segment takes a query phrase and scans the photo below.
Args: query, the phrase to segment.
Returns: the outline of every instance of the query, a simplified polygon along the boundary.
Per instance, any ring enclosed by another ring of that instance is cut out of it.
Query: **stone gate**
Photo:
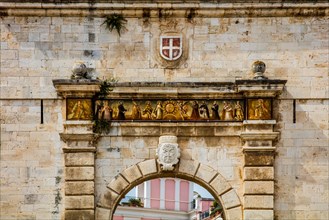
[[[149,179],[164,177],[176,177],[193,181],[208,189],[211,194],[222,203],[226,219],[272,219],[274,199],[274,173],[275,141],[280,133],[273,130],[276,121],[274,116],[277,106],[275,99],[282,91],[286,81],[265,79],[237,80],[233,83],[116,83],[112,92],[102,101],[107,103],[99,106],[100,100],[95,99],[101,81],[81,79],[79,80],[53,80],[58,95],[64,98],[63,108],[64,131],[61,135],[65,160],[65,219],[89,218],[104,219],[111,219],[117,205],[127,192],[135,186]],[[177,140],[180,150],[179,162],[167,170],[162,167],[155,153],[160,138],[173,137]],[[92,129],[92,123],[81,118],[71,118],[77,104],[84,105],[84,111],[95,113],[94,117],[98,118],[103,107],[111,110],[109,134],[95,134]],[[112,180],[106,187],[97,189],[101,182],[104,169],[113,170]],[[196,104],[199,108],[214,109],[218,104],[223,111],[216,110],[202,118],[202,109],[198,111],[198,118],[191,118]],[[121,150],[126,149],[117,162],[105,163],[101,161],[111,158]],[[150,112],[156,114],[156,105],[161,105],[161,115],[147,115],[148,108],[153,108]],[[124,117],[120,118],[120,109],[125,109]],[[208,148],[210,153],[205,154],[201,151]],[[225,113],[226,104],[229,107]],[[140,108],[140,114],[135,113]],[[216,111],[220,116],[216,118]],[[127,164],[132,164],[127,169]]]

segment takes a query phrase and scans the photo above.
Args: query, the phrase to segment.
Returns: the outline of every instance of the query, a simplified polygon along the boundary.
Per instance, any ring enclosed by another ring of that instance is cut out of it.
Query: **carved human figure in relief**
[[[241,106],[239,101],[236,102],[238,103],[236,103],[234,108],[235,112],[235,120],[243,120],[244,116],[244,115],[243,111],[242,106]]]
[[[148,120],[152,119],[152,115],[153,109],[151,105],[151,102],[150,101],[146,101],[146,105],[143,111],[143,119],[147,119]]]
[[[192,104],[192,112],[190,118],[192,120],[198,120],[200,118],[199,111],[199,106],[197,102],[198,101],[193,101]]]
[[[259,99],[258,98],[257,103],[254,110],[254,119],[268,119],[270,118],[270,114],[268,109],[266,107],[264,103],[264,100],[263,99]]]
[[[203,119],[209,119],[209,110],[207,104],[206,105],[205,101],[202,101],[201,105],[200,106],[200,117]]]
[[[228,120],[226,121],[234,120],[233,113],[233,109],[230,103],[227,103],[225,100],[223,103],[223,108],[221,112],[221,116],[220,114],[222,120]]]
[[[113,116],[113,110],[108,104],[108,102],[105,102],[105,104],[102,108],[100,113],[101,117],[101,119],[109,121],[110,120],[112,120]]]
[[[157,105],[154,111],[155,111],[155,119],[160,120],[163,118],[163,107],[161,101],[159,101],[158,100]]]
[[[134,101],[133,100],[132,115],[132,119],[138,120],[141,119],[141,110],[139,105]]]
[[[212,113],[211,115],[211,119],[218,120],[220,119],[218,111],[219,109],[219,105],[218,107],[217,101],[214,101],[212,106],[211,109]]]
[[[118,107],[118,120],[125,120],[125,112],[128,110],[126,109],[125,108],[122,101],[120,101]]]
[[[90,119],[91,115],[90,117],[91,113],[89,111],[89,107],[87,103],[87,102],[79,100],[78,100],[71,109],[68,109],[69,113],[67,117],[69,119],[76,120],[80,120],[80,119],[84,120],[86,119]]]

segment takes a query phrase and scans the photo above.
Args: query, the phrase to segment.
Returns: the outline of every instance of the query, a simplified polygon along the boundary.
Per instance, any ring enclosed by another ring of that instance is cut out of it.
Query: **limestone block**
[[[244,170],[244,180],[273,180],[274,178],[274,168],[272,167],[245,167]]]
[[[244,198],[244,207],[247,208],[273,208],[274,199],[272,195],[245,195]]]
[[[95,159],[94,158],[94,153],[92,152],[82,152],[80,153],[66,153],[65,156],[65,166],[80,166],[78,165],[85,166],[89,166],[87,165],[93,166],[94,164]]]
[[[274,182],[272,181],[245,181],[244,184],[244,194],[274,194]]]
[[[116,193],[110,190],[107,190],[101,198],[99,202],[98,201],[98,205],[103,206],[101,207],[112,208],[113,206],[113,202],[114,204],[115,200],[119,198],[119,195]]]
[[[123,176],[131,183],[138,179],[142,177],[142,175],[139,170],[137,166],[135,165],[130,167],[129,166],[126,170],[125,169],[122,173]]]
[[[240,205],[241,203],[238,196],[235,191],[236,190],[232,189],[231,190],[222,195],[221,198],[226,209]]]
[[[110,184],[109,183],[108,188],[112,189],[113,190],[119,194],[125,189],[126,189],[126,188],[129,184],[121,175],[117,175],[114,180],[112,180]]]
[[[111,209],[106,209],[98,207],[96,207],[96,216],[95,214],[96,218],[94,219],[99,220],[105,220],[110,219],[111,211]]]
[[[65,220],[72,220],[83,219],[94,220],[94,210],[65,210]]]
[[[71,182],[65,182],[65,194],[68,195],[73,195],[90,194],[94,194],[95,187],[94,186],[94,181],[75,181]]]
[[[90,195],[86,196],[85,195],[83,196],[66,196],[65,199],[65,208],[68,209],[93,209],[94,207],[94,195]]]
[[[274,219],[274,215],[273,210],[244,210],[244,220],[272,220]]]
[[[191,160],[181,160],[179,166],[179,172],[182,173],[186,174],[186,175],[194,177],[195,174],[199,165],[199,163],[195,161]]]
[[[65,170],[65,180],[94,180],[94,167],[66,167]]]
[[[219,174],[220,175],[217,175],[215,179],[211,181],[210,185],[216,190],[217,195],[221,195],[222,194],[231,188],[230,184]]]
[[[242,207],[240,206],[238,207],[237,207],[230,209],[227,210],[226,213],[228,217],[227,219],[237,220],[241,220],[242,218],[242,212],[243,214]]]
[[[212,167],[201,164],[200,165],[200,166],[196,174],[196,178],[197,177],[206,182],[209,183],[213,178],[216,174],[217,173]]]
[[[274,163],[274,157],[273,152],[270,151],[266,152],[257,152],[253,151],[251,152],[245,152],[245,166],[264,166],[273,165]]]
[[[150,159],[152,160],[147,160],[139,163],[138,165],[143,175],[144,176],[155,173],[157,172],[157,168],[155,159]]]

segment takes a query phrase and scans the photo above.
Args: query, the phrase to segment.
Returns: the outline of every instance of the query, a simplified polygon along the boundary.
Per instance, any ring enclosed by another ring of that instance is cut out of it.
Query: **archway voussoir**
[[[199,163],[195,161],[191,160],[181,160],[180,163],[178,171],[179,172],[188,176],[194,177],[196,173],[199,166]]]
[[[106,220],[110,219],[111,215],[111,209],[102,208],[100,207],[96,207],[96,212],[95,216],[96,218],[94,219],[99,220]]]
[[[107,190],[101,198],[99,202],[98,201],[98,205],[104,208],[109,208],[109,209],[113,208],[114,203],[119,197],[120,196],[116,193],[110,190]]]
[[[111,181],[111,182],[107,187],[113,190],[119,194],[125,189],[126,189],[126,188],[129,184],[121,175],[117,175],[113,181]]]
[[[241,220],[242,218],[242,207],[240,206],[236,207],[235,207],[227,210],[226,213],[227,219],[234,220]]]
[[[206,165],[200,164],[200,166],[196,174],[196,177],[208,183],[214,178],[217,173],[212,167]]]
[[[225,192],[232,188],[230,184],[224,179],[224,177],[219,174],[210,182],[210,184],[216,192],[217,195],[221,195]]]
[[[241,200],[240,202],[239,198],[234,189],[232,189],[220,196],[222,201],[223,201],[223,205],[224,205],[226,209],[229,209],[233,207],[240,206],[241,204]]]
[[[154,174],[158,172],[157,168],[157,164],[155,159],[150,159],[152,160],[146,160],[142,162],[138,163],[138,167],[140,168],[140,172],[141,171],[143,176],[148,176],[146,175]]]
[[[129,167],[125,170],[122,172],[122,174],[126,180],[127,180],[131,183],[141,178],[142,176],[142,174],[139,169],[137,165],[135,165],[130,167]]]

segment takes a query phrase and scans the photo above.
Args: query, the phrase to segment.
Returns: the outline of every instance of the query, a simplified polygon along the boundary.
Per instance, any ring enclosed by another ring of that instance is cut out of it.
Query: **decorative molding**
[[[96,17],[103,17],[109,14],[114,13],[122,14],[125,18],[134,17],[138,17],[142,18],[145,9],[150,9],[150,18],[158,18],[165,15],[165,16],[186,18],[192,8],[194,11],[194,17],[286,17],[305,16],[309,17],[320,16],[329,16],[329,4],[326,2],[315,3],[311,2],[307,3],[287,3],[283,2],[277,3],[209,3],[202,2],[184,3],[179,2],[173,3],[148,3],[142,2],[131,4],[130,2],[126,3],[121,2],[115,3],[97,3],[93,4],[85,3],[25,3],[16,3],[2,2],[0,5],[0,14],[3,16],[34,16],[51,17],[55,16],[81,17],[91,16]]]
[[[99,92],[100,88],[99,88],[101,83],[99,80],[85,79],[77,79],[73,80],[73,79],[69,80],[63,79],[56,79],[58,80],[53,80],[53,83],[55,88],[58,95],[64,98],[75,97],[91,98],[98,92]]]
[[[243,141],[256,140],[274,140],[279,136],[280,132],[242,132],[240,136]]]

